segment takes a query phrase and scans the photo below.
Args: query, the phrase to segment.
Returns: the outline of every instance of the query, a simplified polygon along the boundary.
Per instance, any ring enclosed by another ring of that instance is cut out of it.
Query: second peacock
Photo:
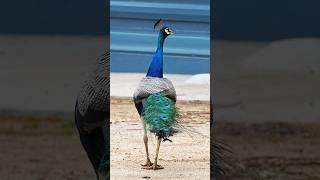
[[[139,85],[135,91],[133,96],[135,105],[138,112],[142,120],[144,129],[144,137],[143,137],[146,153],[146,163],[142,165],[143,169],[151,169],[155,170],[162,169],[164,168],[158,164],[158,157],[160,145],[161,141],[172,141],[168,138],[177,132],[178,119],[178,115],[175,103],[176,103],[176,92],[173,85],[169,79],[163,77],[163,48],[165,39],[169,36],[173,34],[172,28],[168,27],[162,26],[162,20],[160,19],[155,23],[154,28],[160,27],[157,48],[155,52],[147,73],[145,77],[141,80]],[[157,144],[155,157],[153,164],[151,161],[149,156],[148,145],[148,139],[147,132],[148,130],[152,133],[156,135],[157,139]]]

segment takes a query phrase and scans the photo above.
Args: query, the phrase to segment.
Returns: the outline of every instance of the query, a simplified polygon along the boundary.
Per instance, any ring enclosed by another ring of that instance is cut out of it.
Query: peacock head
[[[169,36],[169,35],[173,34],[173,30],[169,27],[163,27],[160,29],[160,33],[165,37]]]
[[[173,33],[173,32],[172,28],[168,27],[164,27],[162,24],[162,19],[159,19],[154,25],[154,29],[158,28],[159,27],[160,27],[160,31],[159,33],[160,37],[162,37],[164,39],[170,35],[174,34]]]

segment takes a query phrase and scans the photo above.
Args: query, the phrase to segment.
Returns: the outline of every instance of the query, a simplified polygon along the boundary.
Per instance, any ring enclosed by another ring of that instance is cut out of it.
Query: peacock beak
[[[169,29],[169,33],[170,35],[174,34],[174,31],[171,29]]]

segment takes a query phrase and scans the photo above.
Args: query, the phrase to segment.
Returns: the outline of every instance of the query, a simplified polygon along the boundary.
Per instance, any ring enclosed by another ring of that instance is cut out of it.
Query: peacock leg
[[[159,151],[161,140],[161,139],[162,138],[158,137],[157,147],[156,150],[156,154],[154,163],[152,169],[155,170],[159,169],[163,169],[163,167],[162,166],[157,164],[158,157]]]
[[[161,140],[161,139],[159,136],[158,139],[156,153],[155,160],[153,164],[154,165],[152,165],[148,167],[143,167],[143,169],[147,169],[151,170],[151,169],[155,170],[162,169],[164,168],[162,166],[157,164],[158,157],[159,151]]]
[[[143,138],[145,146],[146,153],[147,157],[146,163],[141,165],[141,166],[146,167],[150,167],[154,164],[150,161],[148,147],[148,141],[147,132],[146,125],[147,124],[143,123],[144,129],[144,138]]]

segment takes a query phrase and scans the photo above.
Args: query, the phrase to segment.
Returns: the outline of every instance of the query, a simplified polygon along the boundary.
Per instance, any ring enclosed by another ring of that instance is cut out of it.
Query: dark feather
[[[211,163],[211,168],[213,172],[213,178],[215,179],[219,179],[223,177],[226,173],[229,168],[231,167],[231,163],[228,159],[227,154],[231,154],[232,153],[229,146],[221,142],[214,140],[215,141],[211,142],[211,149],[210,158],[212,159],[213,163]]]

